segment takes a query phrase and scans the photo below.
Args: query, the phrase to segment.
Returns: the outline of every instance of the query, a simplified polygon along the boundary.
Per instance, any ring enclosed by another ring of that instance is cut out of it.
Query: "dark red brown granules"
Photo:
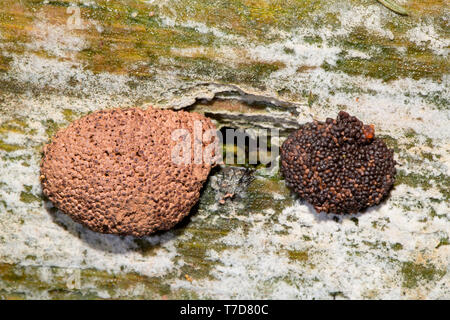
[[[195,113],[151,109],[144,110],[136,109],[117,109],[95,112],[72,123],[65,129],[61,130],[52,138],[52,142],[44,147],[44,154],[41,166],[41,178],[43,193],[61,210],[77,221],[97,232],[139,236],[148,235],[156,231],[170,229],[188,214],[199,198],[201,188],[211,169],[211,164],[207,162],[194,162],[193,155],[190,164],[177,164],[172,161],[172,149],[179,142],[172,140],[171,133],[177,129],[186,129],[194,137],[194,122],[202,124],[201,134],[215,128],[210,119]],[[202,152],[211,141],[205,141],[200,144]]]
[[[375,137],[373,125],[364,125],[361,121],[345,112],[341,111],[336,120],[329,118],[324,122],[316,121],[302,125],[299,130],[291,134],[281,147],[281,171],[286,180],[286,184],[290,187],[303,199],[312,204],[317,212],[321,212],[341,214],[354,213],[361,211],[368,207],[379,204],[388,193],[394,182],[396,171],[395,167],[396,163],[393,157],[393,150],[388,149],[383,141]]]

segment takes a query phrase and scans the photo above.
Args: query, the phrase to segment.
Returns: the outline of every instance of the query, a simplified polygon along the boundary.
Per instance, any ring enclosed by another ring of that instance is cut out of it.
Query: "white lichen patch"
[[[368,6],[356,5],[347,5],[339,6],[337,11],[343,30],[347,32],[354,30],[356,28],[364,27],[370,32],[374,33],[391,40],[394,40],[394,35],[390,30],[386,28],[385,24],[394,14],[383,7],[376,4]]]
[[[74,31],[69,29],[67,25],[63,24],[59,25],[52,24],[48,22],[45,16],[39,16],[30,34],[31,39],[29,43],[26,44],[29,49],[33,51],[37,51],[41,50],[46,52],[48,55],[60,58],[68,58],[73,59],[78,52],[88,47],[88,43],[80,35],[76,35]]]
[[[418,45],[427,49],[430,49],[437,54],[448,58],[450,51],[450,39],[441,36],[437,34],[435,28],[432,24],[427,24],[423,23],[407,31],[407,35],[410,41],[415,43]]]
[[[338,55],[342,50],[337,47],[331,47],[326,44],[318,45],[308,44],[303,39],[303,33],[291,34],[288,39],[282,42],[276,42],[269,45],[262,45],[252,46],[248,48],[250,55],[256,57],[261,61],[283,62],[287,67],[274,74],[273,77],[277,77],[279,74],[288,75],[286,74],[292,75],[298,72],[300,67],[304,67],[314,69],[320,67],[324,62],[334,65],[338,59]]]

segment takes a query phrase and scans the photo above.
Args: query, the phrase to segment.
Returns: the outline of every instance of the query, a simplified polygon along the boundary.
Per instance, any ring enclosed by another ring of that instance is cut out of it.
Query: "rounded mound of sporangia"
[[[297,131],[291,134],[281,147],[281,170],[286,180],[287,186],[292,188],[301,198],[312,204],[317,212],[321,212],[341,214],[356,213],[381,202],[393,185],[396,172],[393,156],[393,150],[388,149],[383,141],[375,137],[373,125],[364,125],[361,121],[345,112],[341,111],[336,120],[329,118],[324,122],[315,121],[304,125]]]
[[[185,129],[194,137],[194,123],[201,123],[201,133],[215,129],[211,120],[199,114],[180,111],[132,108],[132,109],[114,109],[95,112],[71,123],[68,127],[57,132],[50,143],[44,147],[44,155],[41,164],[41,181],[44,194],[53,202],[55,206],[78,222],[97,232],[139,236],[149,235],[159,230],[169,230],[188,214],[199,198],[201,189],[214,163],[206,161],[194,161],[194,151],[190,163],[177,163],[172,160],[172,150],[180,142],[170,136],[175,129]],[[216,142],[214,137],[210,142],[204,140],[197,144],[204,151],[206,146]],[[212,149],[211,158],[215,156]]]

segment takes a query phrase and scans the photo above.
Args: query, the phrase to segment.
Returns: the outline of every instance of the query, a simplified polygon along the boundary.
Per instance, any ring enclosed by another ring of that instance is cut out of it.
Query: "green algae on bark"
[[[421,264],[409,261],[402,263],[401,271],[403,275],[403,286],[407,288],[412,288],[416,287],[423,281],[430,281],[443,278],[447,271],[439,269],[435,266],[431,264]]]
[[[25,120],[17,118],[18,119],[14,119],[7,121],[6,121],[0,124],[0,135],[2,135],[6,134],[10,132],[12,133],[25,134],[27,131],[28,126]]]
[[[23,7],[16,4],[4,8],[5,23],[0,30],[4,36],[10,31],[6,16],[11,14],[14,18],[14,25],[21,27],[21,32],[11,33],[12,37],[4,37],[5,44],[11,44],[7,51],[17,52],[17,44],[31,42],[29,30],[34,28],[33,10],[38,9],[51,23],[66,24],[69,14],[65,11],[69,5],[79,4],[84,27],[73,32],[86,39],[87,47],[81,50],[77,58],[87,64],[88,68],[96,72],[105,71],[129,74],[139,76],[151,75],[154,64],[166,69],[172,66],[165,62],[172,58],[183,59],[174,48],[210,48],[216,56],[217,49],[222,43],[228,46],[229,40],[222,39],[213,32],[202,32],[195,24],[191,27],[181,25],[184,23],[188,25],[193,12],[197,12],[195,21],[204,23],[210,28],[223,28],[223,32],[237,32],[239,36],[250,37],[260,32],[254,40],[266,42],[267,28],[280,28],[289,31],[309,23],[320,25],[328,25],[327,18],[338,13],[319,14],[321,10],[330,6],[328,1],[305,1],[300,6],[297,2],[287,1],[270,5],[264,1],[238,1],[231,4],[226,1],[214,3],[215,10],[213,15],[198,16],[198,11],[190,10],[173,18],[177,23],[169,28],[161,17],[165,15],[171,16],[174,9],[188,6],[202,12],[212,5],[197,1],[178,1],[169,8],[163,5],[147,5],[139,1],[97,1],[95,5],[82,5],[75,1],[43,2],[28,1],[23,1]],[[374,35],[364,29],[356,29],[348,36],[339,35],[327,41],[343,47],[349,46],[360,50],[372,56],[371,60],[342,58],[336,66],[324,64],[326,70],[339,70],[354,75],[362,75],[389,80],[404,76],[410,76],[414,78],[431,77],[440,78],[446,69],[445,59],[432,55],[429,50],[414,50],[401,54],[395,48],[400,46],[415,48],[415,44],[403,37],[405,33],[414,23],[397,18],[392,18],[392,26],[396,41]],[[213,64],[205,64],[193,59],[188,65],[207,72],[216,71]],[[242,79],[247,82],[259,82],[271,74],[265,71],[253,79]],[[219,77],[226,81],[235,78],[237,84],[240,78],[225,73]],[[252,71],[257,73],[261,72],[261,66]],[[314,39],[314,35],[307,35],[305,39]],[[331,25],[336,28],[341,25],[337,22]],[[23,34],[24,38],[17,38],[15,34]],[[233,28],[224,28],[229,23]],[[142,60],[147,62],[137,66]]]
[[[42,200],[41,198],[35,195],[28,191],[22,191],[20,195],[20,201],[22,201],[24,203],[41,202]]]
[[[117,298],[124,298],[134,291],[136,299],[161,299],[162,296],[170,294],[169,298],[175,298],[180,297],[175,293],[171,293],[170,288],[168,284],[161,284],[161,279],[154,277],[147,277],[132,273],[111,275],[110,273],[93,269],[71,269],[54,267],[32,266],[23,266],[15,264],[0,263],[0,297],[8,299],[15,297],[26,299],[30,297],[28,289],[32,288],[36,288],[32,297],[39,299],[94,299]],[[140,289],[135,288],[135,283],[140,283]]]
[[[12,152],[23,149],[24,147],[19,145],[6,143],[4,141],[0,140],[0,150],[2,150],[8,152]]]

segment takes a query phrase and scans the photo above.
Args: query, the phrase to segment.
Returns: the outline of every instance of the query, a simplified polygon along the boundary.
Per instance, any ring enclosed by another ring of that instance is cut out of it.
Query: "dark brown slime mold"
[[[344,214],[359,212],[371,206],[379,204],[393,186],[396,172],[393,156],[393,150],[388,149],[383,141],[375,137],[375,131],[373,125],[364,125],[361,121],[345,112],[341,111],[336,120],[329,118],[324,122],[315,121],[304,125],[297,131],[291,134],[281,147],[281,171],[286,180],[286,184],[291,188],[303,199],[312,204],[317,212]]]
[[[159,230],[167,230],[171,228],[187,215],[199,199],[201,188],[207,177],[213,164],[204,161],[194,163],[193,158],[190,164],[177,164],[172,162],[171,150],[178,142],[172,140],[171,133],[177,129],[185,129],[194,137],[194,121],[199,121],[202,125],[202,134],[207,130],[216,129],[211,121],[200,114],[148,108],[147,110],[134,108],[125,110],[117,109],[98,111],[71,123],[66,129],[60,130],[44,148],[44,154],[41,166],[41,180],[44,194],[62,211],[78,222],[97,232],[139,236],[149,235]],[[202,151],[206,148],[206,142],[200,142]]]

